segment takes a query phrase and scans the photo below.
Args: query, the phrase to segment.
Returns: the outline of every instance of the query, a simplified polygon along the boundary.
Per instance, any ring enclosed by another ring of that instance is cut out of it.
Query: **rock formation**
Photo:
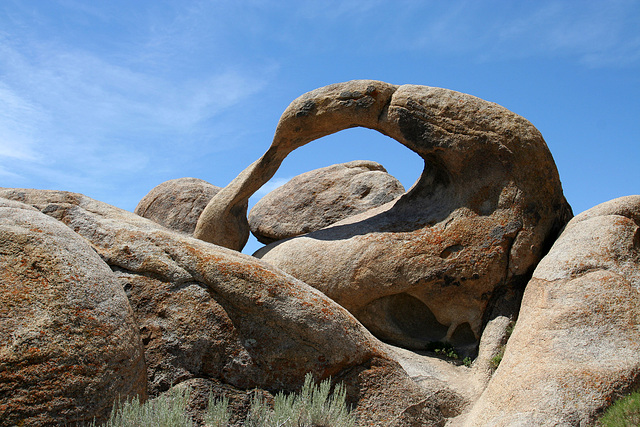
[[[554,164],[542,136],[528,121],[494,104],[445,89],[357,80],[319,89],[296,99],[283,114],[269,151],[211,199],[198,220],[193,238],[181,227],[200,200],[190,192],[202,183],[180,180],[150,199],[171,201],[161,209],[161,223],[179,209],[178,231],[79,194],[48,190],[0,189],[0,426],[81,424],[106,418],[117,396],[157,397],[173,387],[193,387],[189,413],[200,423],[208,390],[230,397],[236,421],[247,411],[252,388],[268,398],[276,391],[296,391],[309,371],[318,380],[330,377],[344,384],[361,426],[435,426],[590,425],[608,404],[640,385],[640,195],[620,198],[595,207],[571,219]],[[251,257],[224,247],[241,248],[247,237],[246,199],[271,177],[288,153],[314,139],[354,125],[376,129],[410,148],[426,161],[420,180],[403,196],[312,232],[273,243]],[[452,342],[460,353],[479,354],[471,367],[451,364],[429,352],[435,340]],[[494,355],[505,353],[496,371]],[[399,347],[380,342],[374,334]]]
[[[372,336],[353,316],[322,293],[260,260],[171,231],[139,216],[74,193],[38,190],[6,190],[0,190],[0,197],[28,204],[65,224],[58,225],[71,235],[74,231],[87,240],[104,261],[99,268],[113,271],[128,294],[142,333],[151,395],[155,395],[175,384],[191,378],[212,378],[237,389],[296,390],[302,383],[306,373],[311,372],[318,380],[330,376],[347,384],[350,397],[364,425],[408,425],[405,410],[413,407],[411,418],[422,419],[429,423],[443,423],[445,418],[438,399],[430,399],[386,352],[386,347]],[[454,393],[443,389],[443,396],[449,401]]]
[[[134,211],[138,215],[152,220],[170,229],[192,235],[200,215],[213,196],[219,192],[220,188],[200,179],[194,178],[180,178],[164,182],[155,187],[145,196],[140,201]]]
[[[628,196],[599,205],[573,218],[547,255],[539,264],[526,288],[518,321],[501,363],[483,394],[466,420],[465,426],[502,426],[525,425],[548,426],[567,425],[592,425],[599,412],[624,393],[636,388],[640,377],[640,242],[640,196]]]
[[[147,386],[142,343],[126,296],[117,277],[83,239],[63,224],[22,203],[0,199],[0,337],[0,425],[79,425],[96,420],[104,420],[117,397],[127,398],[137,395],[145,399]]]
[[[378,337],[407,348],[425,348],[430,342],[446,340],[464,350],[476,347],[484,323],[500,310],[514,312],[522,289],[536,264],[572,213],[563,196],[555,164],[541,135],[527,120],[499,106],[468,95],[444,89],[411,85],[397,86],[375,81],[352,81],[317,89],[294,100],[282,115],[272,144],[266,153],[213,198],[199,219],[194,236],[239,250],[246,239],[239,224],[246,222],[241,207],[251,195],[272,176],[289,152],[315,139],[349,127],[360,126],[377,130],[399,141],[425,159],[425,168],[420,179],[409,192],[396,201],[341,221],[316,232],[275,243],[259,251],[256,255],[320,290],[351,312]]]
[[[252,234],[261,242],[266,244],[318,230],[343,219],[389,202],[405,192],[404,188],[398,180],[387,173],[382,165],[371,161],[353,161],[348,163],[338,164],[308,172],[295,177],[285,184],[272,191],[257,202],[250,212],[248,220]]]

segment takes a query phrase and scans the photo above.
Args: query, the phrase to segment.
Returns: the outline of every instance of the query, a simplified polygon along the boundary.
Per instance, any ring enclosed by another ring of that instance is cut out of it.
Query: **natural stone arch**
[[[194,236],[206,241],[237,250],[242,250],[249,236],[249,228],[246,218],[246,203],[250,197],[275,174],[282,162],[290,152],[318,138],[346,129],[359,126],[376,130],[389,136],[379,124],[379,119],[386,109],[397,86],[382,82],[363,80],[330,85],[307,93],[293,101],[281,116],[272,144],[265,154],[238,175],[232,182],[213,198],[200,216]]]
[[[376,130],[400,142],[423,158],[426,166],[420,178],[410,191],[395,202],[342,221],[322,230],[272,244],[255,254],[322,291],[350,311],[372,330],[389,331],[382,338],[410,347],[420,347],[402,329],[402,324],[373,324],[386,317],[375,313],[381,306],[376,300],[403,293],[422,302],[448,330],[442,340],[451,340],[459,326],[468,323],[477,339],[485,322],[496,313],[494,309],[509,300],[512,305],[503,309],[515,314],[522,286],[560,228],[571,216],[552,157],[540,133],[530,122],[500,106],[469,95],[445,89],[411,85],[396,86],[381,82],[364,80],[337,84],[314,90],[294,100],[281,116],[272,145],[262,157],[246,169],[211,201],[198,221],[195,237],[235,249],[241,249],[248,235],[246,212],[241,209],[247,199],[272,176],[287,154],[310,141],[347,128],[359,126]]]

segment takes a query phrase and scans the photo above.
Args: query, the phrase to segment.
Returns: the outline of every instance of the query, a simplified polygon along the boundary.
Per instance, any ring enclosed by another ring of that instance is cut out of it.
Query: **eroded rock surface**
[[[256,387],[267,390],[297,390],[309,371],[319,380],[329,376],[348,385],[349,399],[354,403],[362,425],[411,425],[417,419],[435,425],[444,423],[447,416],[439,407],[440,401],[419,388],[386,352],[384,347],[352,315],[320,292],[274,267],[254,258],[171,231],[139,216],[73,193],[50,191],[0,189],[0,196],[29,204],[59,220],[86,239],[120,279],[128,294],[141,328],[147,361],[151,396],[163,391],[171,385],[193,378],[211,378],[240,390]]]
[[[155,187],[144,197],[140,201],[134,211],[138,215],[149,219],[173,230],[188,234],[192,234],[195,229],[198,219],[202,212],[213,196],[219,192],[220,188],[200,179],[194,178],[180,178],[164,182]]]
[[[137,395],[146,399],[146,374],[141,340],[129,303],[118,279],[85,240],[61,223],[25,204],[0,198],[0,426],[81,425],[96,420],[104,420],[118,397],[126,399]]]
[[[376,81],[352,81],[319,88],[294,100],[282,115],[269,150],[212,199],[199,220],[194,236],[230,247],[241,248],[246,238],[238,224],[245,220],[239,207],[273,175],[289,152],[317,138],[354,126],[372,128],[399,141],[425,159],[425,169],[413,189],[397,200],[305,235],[274,243],[255,254],[318,289],[349,310],[378,337],[406,348],[421,349],[430,342],[447,340],[465,351],[475,348],[484,323],[499,314],[512,315],[531,272],[572,212],[562,193],[556,166],[540,133],[529,121],[495,104],[464,94],[440,88],[410,85],[396,86]]]
[[[630,196],[610,201],[590,209],[571,220],[549,253],[538,265],[526,289],[519,318],[500,365],[480,399],[466,419],[466,426],[502,426],[525,425],[548,426],[591,425],[599,412],[622,394],[636,387],[640,378],[640,223],[640,196]]]
[[[359,160],[318,169],[297,176],[260,199],[250,211],[248,219],[252,234],[261,242],[266,244],[318,230],[343,219],[389,202],[405,192],[404,188],[399,181],[387,173],[383,166],[376,162]]]

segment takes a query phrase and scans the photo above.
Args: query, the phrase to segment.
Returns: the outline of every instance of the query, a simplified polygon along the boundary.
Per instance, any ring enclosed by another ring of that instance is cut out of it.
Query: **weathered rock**
[[[599,412],[622,394],[636,387],[640,378],[640,212],[640,196],[630,196],[605,203],[576,216],[567,226],[549,253],[539,264],[526,288],[518,321],[501,363],[482,396],[466,419],[467,426],[502,426],[525,425],[548,426],[591,425]]]
[[[293,101],[280,119],[272,145],[266,153],[213,198],[199,219],[194,236],[232,247],[244,239],[237,224],[243,219],[233,213],[272,175],[289,152],[317,138],[347,128],[358,126],[374,129],[399,141],[425,159],[425,168],[421,177],[408,193],[395,201],[341,221],[325,229],[272,244],[255,254],[320,290],[353,313],[362,323],[379,337],[401,346],[419,349],[433,341],[449,340],[460,349],[475,349],[484,323],[495,315],[511,315],[498,310],[511,298],[513,310],[534,267],[572,213],[563,195],[555,164],[541,135],[527,120],[499,106],[468,95],[444,89],[411,85],[397,86],[375,81],[354,81],[327,86],[308,93]]]
[[[61,223],[22,203],[0,198],[0,426],[82,425],[93,420],[104,420],[117,397],[127,398],[136,395],[146,399],[146,374],[141,340],[127,299],[118,279],[85,240]]]
[[[199,216],[213,196],[219,192],[220,188],[200,179],[194,178],[180,178],[164,182],[153,188],[139,203],[134,211],[138,215],[152,220],[170,229],[188,234],[192,234],[195,229]]]
[[[305,173],[297,176],[260,199],[250,211],[248,219],[252,234],[261,242],[266,244],[321,229],[343,219],[389,202],[405,192],[401,183],[387,172],[379,163],[363,160],[329,166]]]
[[[0,196],[25,202],[63,222],[86,239],[121,279],[130,296],[133,308],[142,328],[152,394],[166,390],[171,384],[192,378],[211,378],[238,389],[297,390],[309,371],[319,380],[330,376],[350,384],[349,394],[364,425],[390,425],[378,419],[382,416],[371,411],[385,411],[385,417],[395,418],[394,425],[411,425],[413,419],[429,419],[431,424],[442,424],[446,417],[439,408],[439,399],[432,398],[412,382],[402,369],[386,352],[384,345],[377,340],[348,312],[317,290],[260,260],[171,231],[139,216],[93,200],[78,194],[50,191],[0,189]]]

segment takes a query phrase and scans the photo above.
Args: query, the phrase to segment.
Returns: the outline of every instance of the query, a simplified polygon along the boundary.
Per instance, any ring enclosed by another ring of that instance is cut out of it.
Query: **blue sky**
[[[468,93],[504,106],[530,120],[541,131],[557,163],[566,196],[576,213],[616,197],[640,193],[640,1],[353,1],[264,1],[162,1],[3,0],[0,6],[0,186],[69,190],[130,210],[152,187],[168,179],[192,176],[223,187],[269,146],[279,117],[290,101],[303,93],[328,84],[355,79],[369,79],[443,87]],[[368,129],[352,129],[315,141],[291,154],[268,186],[274,186],[294,176],[319,167],[359,159],[379,161],[408,188],[421,173],[421,160],[397,142]],[[253,242],[245,252],[250,252],[258,246]]]

